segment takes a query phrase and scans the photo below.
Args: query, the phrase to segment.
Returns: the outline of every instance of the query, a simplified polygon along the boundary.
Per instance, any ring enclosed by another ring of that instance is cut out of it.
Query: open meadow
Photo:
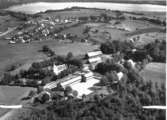
[[[162,84],[166,84],[166,64],[162,63],[149,63],[146,67],[141,73],[141,75],[145,78],[143,79],[147,81],[151,80],[154,84],[155,83],[157,82],[159,86]]]
[[[47,58],[48,57],[41,52],[38,51],[42,49],[42,46],[47,45],[52,49],[54,50],[57,55],[65,55],[69,52],[73,52],[74,55],[78,55],[83,54],[87,52],[95,49],[99,46],[95,45],[94,45],[87,43],[66,43],[58,43],[57,41],[53,40],[38,42],[34,42],[30,44],[22,44],[10,45],[8,44],[4,45],[4,39],[0,43],[3,43],[3,44],[0,44],[0,70],[1,76],[7,66],[14,64],[18,64],[32,63],[32,62]]]
[[[0,104],[3,105],[1,104],[6,104],[11,105],[20,104],[21,100],[21,98],[27,96],[30,90],[33,90],[34,88],[25,87],[21,87],[7,86],[0,86]],[[1,109],[0,107],[0,116],[1,116],[7,112],[11,110],[9,109]]]

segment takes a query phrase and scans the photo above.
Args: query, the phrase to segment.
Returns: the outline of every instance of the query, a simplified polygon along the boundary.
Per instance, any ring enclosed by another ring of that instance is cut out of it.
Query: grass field
[[[164,28],[160,27],[162,28],[152,27],[154,28],[148,28],[137,30],[133,32],[127,34],[127,36],[132,36],[146,33],[160,32],[164,32],[165,34],[165,32]]]
[[[22,64],[28,63],[32,63],[33,61],[37,61],[42,59],[46,59],[47,57],[42,53],[37,51],[41,50],[41,49],[43,45],[47,45],[54,50],[56,54],[60,54],[65,55],[69,52],[73,52],[75,56],[76,55],[82,54],[97,48],[97,46],[92,46],[91,44],[85,43],[71,43],[67,44],[59,43],[58,42],[54,40],[38,42],[34,42],[30,44],[19,44],[11,45],[7,44],[7,42],[3,40],[1,40],[0,43],[0,74],[1,76],[5,68],[9,65],[17,63]]]
[[[21,24],[23,22],[21,21],[16,18],[9,15],[1,16],[0,14],[0,32],[4,32],[8,30],[8,28],[12,28],[17,26]]]
[[[157,28],[161,28],[161,26],[150,23],[150,22],[138,20],[127,20],[129,19],[125,20],[121,22],[122,26],[128,29],[130,30],[128,31],[134,31],[142,29],[150,28],[154,28],[152,27]]]
[[[162,63],[149,63],[146,67],[141,73],[141,74],[144,78],[146,81],[147,81],[151,80],[154,84],[156,81],[159,85],[167,83],[166,82],[166,66],[165,68],[166,64]]]
[[[166,37],[164,32],[162,32],[163,28],[160,28],[160,26],[152,24],[146,22],[138,21],[132,21],[124,20],[126,21],[121,21],[119,25],[116,25],[116,26],[114,29],[112,23],[111,24],[107,23],[91,23],[82,24],[78,26],[74,27],[72,27],[61,32],[64,34],[65,33],[70,33],[78,36],[79,37],[84,38],[83,30],[84,30],[86,26],[92,27],[91,28],[91,30],[89,32],[89,36],[90,40],[93,40],[99,43],[105,42],[108,40],[119,40],[123,41],[127,39],[129,39],[129,37],[136,36],[140,36],[140,40],[139,40],[135,43],[137,47],[138,46],[144,45],[154,41],[156,40],[154,39],[165,40]],[[123,28],[121,30],[117,27]],[[96,31],[97,29],[97,32],[93,32]],[[124,29],[126,29],[127,30],[123,30]],[[129,31],[127,31],[128,28]],[[108,37],[111,36],[111,38]],[[135,29],[137,28],[138,30]]]
[[[161,41],[166,40],[166,36],[165,33],[160,33],[154,32],[152,33],[147,33],[140,35],[140,37],[139,41],[138,41],[134,44],[137,46],[142,46],[150,43],[155,41],[157,39]]]
[[[10,105],[14,104],[18,104],[22,101],[20,99],[25,96],[27,95],[30,90],[33,90],[33,88],[23,87],[17,87],[11,86],[13,87],[7,86],[0,86],[0,104],[6,104]],[[0,116],[1,116],[10,110],[8,109],[0,109]]]
[[[64,34],[68,34],[69,33],[75,35],[76,35],[81,38],[85,37],[84,36],[83,32],[86,26],[85,24],[83,24],[73,27],[71,27],[62,31],[61,33]]]

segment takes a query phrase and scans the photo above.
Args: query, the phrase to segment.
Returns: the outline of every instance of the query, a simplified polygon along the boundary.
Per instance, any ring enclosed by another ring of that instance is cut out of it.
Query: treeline
[[[125,41],[114,41],[110,42],[102,43],[100,47],[101,51],[105,54],[113,54],[119,52],[120,52],[124,55],[124,59],[131,59],[138,62],[142,61],[146,59],[149,61],[158,62],[166,62],[166,41],[163,41],[155,40],[155,42],[150,43],[146,45],[141,49],[139,49],[134,47],[133,43]],[[133,51],[134,50],[136,51]]]
[[[102,13],[99,15],[93,16],[95,15],[87,16],[82,16],[78,18],[80,21],[85,22],[89,22],[87,21],[92,22],[103,22],[107,23],[111,20],[116,19],[124,20],[125,18],[121,12],[119,11],[115,11],[116,15],[115,17],[111,16],[107,15],[109,14],[103,13]]]
[[[120,64],[112,62],[113,61],[108,61],[110,62],[104,62],[100,63],[96,66],[95,71],[104,75],[105,74],[108,72],[113,71],[119,72],[123,72],[124,69]]]
[[[135,18],[137,17],[130,17],[130,19],[136,20],[147,21],[152,23],[155,24],[166,26],[166,21],[164,20],[156,19],[145,17]]]
[[[132,50],[134,47],[133,43],[125,41],[121,41],[115,40],[111,42],[108,42],[110,41],[101,44],[100,48],[103,53],[106,54],[112,54],[118,52],[124,52]]]

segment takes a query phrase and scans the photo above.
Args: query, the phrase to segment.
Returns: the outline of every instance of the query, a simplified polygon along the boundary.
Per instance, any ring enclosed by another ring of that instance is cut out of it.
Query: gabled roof
[[[100,51],[91,51],[93,52],[89,52],[87,53],[88,57],[92,57],[102,55],[102,52]]]
[[[92,58],[88,59],[89,64],[90,63],[101,62],[102,62],[102,61],[101,57],[94,57],[96,58]]]

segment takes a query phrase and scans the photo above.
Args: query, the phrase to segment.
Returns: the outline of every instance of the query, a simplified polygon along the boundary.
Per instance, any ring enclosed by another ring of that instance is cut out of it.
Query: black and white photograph
[[[0,120],[166,120],[167,111],[166,102],[166,36],[166,0],[0,0]]]

